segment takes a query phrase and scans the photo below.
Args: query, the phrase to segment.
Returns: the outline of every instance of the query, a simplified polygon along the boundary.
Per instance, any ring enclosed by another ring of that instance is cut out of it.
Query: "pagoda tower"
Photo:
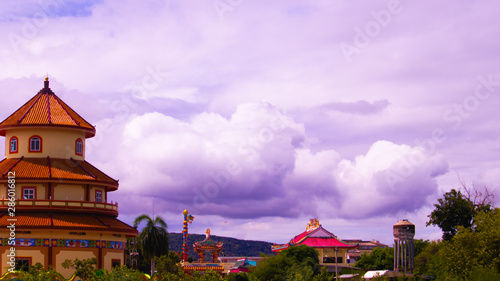
[[[118,181],[110,177],[85,160],[86,139],[94,137],[96,132],[95,127],[86,121],[58,97],[49,87],[49,81],[46,77],[43,89],[0,124],[0,135],[6,138],[5,145],[5,159],[0,162],[0,261],[1,267],[0,276],[9,271],[9,262],[15,261],[15,269],[25,270],[31,265],[41,263],[47,269],[52,266],[67,278],[73,274],[73,269],[64,269],[61,264],[66,260],[97,258],[97,268],[111,269],[124,264],[124,254],[127,237],[137,237],[137,230],[118,220],[118,203],[108,202],[108,193],[118,190]],[[12,253],[14,247],[14,258]]]

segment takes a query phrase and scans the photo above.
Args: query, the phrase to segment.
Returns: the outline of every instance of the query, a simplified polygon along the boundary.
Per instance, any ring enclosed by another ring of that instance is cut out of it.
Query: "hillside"
[[[272,243],[260,241],[243,240],[227,237],[223,237],[211,235],[212,240],[216,242],[223,242],[223,252],[220,256],[259,256],[261,252],[269,256],[271,253],[271,247]],[[182,251],[182,233],[169,233],[169,248],[171,251],[180,252]],[[196,260],[198,258],[197,254],[193,251],[192,246],[195,242],[201,241],[205,239],[205,234],[188,234],[188,243],[189,249],[188,256],[192,257]]]

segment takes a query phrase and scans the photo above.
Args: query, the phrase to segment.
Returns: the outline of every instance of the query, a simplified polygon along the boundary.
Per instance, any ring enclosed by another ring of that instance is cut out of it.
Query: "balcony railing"
[[[108,203],[89,201],[56,200],[38,200],[20,199],[15,200],[15,205],[16,211],[47,211],[45,210],[58,211],[81,212],[88,213],[97,213],[118,216],[118,203]],[[8,203],[12,201],[6,199],[0,199],[0,210],[5,210],[9,207]]]

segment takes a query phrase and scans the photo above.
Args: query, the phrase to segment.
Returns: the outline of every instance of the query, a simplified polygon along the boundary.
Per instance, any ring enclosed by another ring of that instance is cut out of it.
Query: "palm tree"
[[[169,243],[168,238],[167,225],[163,218],[159,216],[153,219],[149,216],[145,214],[142,214],[135,219],[133,225],[135,229],[142,221],[146,221],[146,225],[139,234],[138,237],[139,247],[145,259],[151,259],[151,277],[154,272],[154,257],[163,255],[168,254]]]

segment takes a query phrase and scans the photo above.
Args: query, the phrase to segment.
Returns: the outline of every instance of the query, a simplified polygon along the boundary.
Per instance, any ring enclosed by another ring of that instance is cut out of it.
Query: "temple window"
[[[323,257],[323,263],[343,263],[343,258],[341,257],[337,257],[337,260],[335,260],[335,257]]]
[[[16,137],[12,137],[10,140],[10,153],[17,153],[18,151],[18,138]]]
[[[119,259],[112,259],[112,268],[119,267],[121,266],[121,260]]]
[[[19,271],[28,271],[30,266],[31,266],[31,257],[16,257],[15,260],[15,269]]]
[[[42,150],[42,143],[41,138],[37,136],[34,136],[29,139],[29,152],[41,152]]]
[[[23,197],[22,197],[23,199],[32,200],[36,199],[36,187],[22,187],[22,191]]]
[[[76,155],[83,155],[83,141],[81,139],[77,139],[75,145],[75,151]]]
[[[102,191],[100,190],[96,190],[95,197],[95,201],[98,202],[102,202]]]

